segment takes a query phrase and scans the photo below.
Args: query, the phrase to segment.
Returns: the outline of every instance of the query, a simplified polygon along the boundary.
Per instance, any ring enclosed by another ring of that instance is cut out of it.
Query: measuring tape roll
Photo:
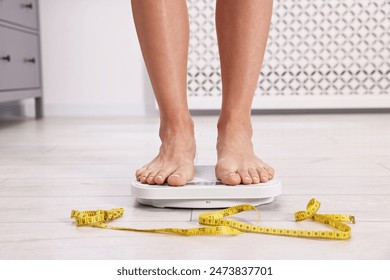
[[[343,240],[351,238],[351,228],[342,222],[348,222],[355,223],[354,216],[343,214],[316,214],[320,207],[320,202],[313,198],[308,203],[305,211],[299,211],[294,214],[296,221],[302,221],[306,219],[310,219],[330,226],[338,230],[329,231],[274,228],[254,225],[227,219],[225,218],[242,212],[255,210],[258,214],[258,219],[260,219],[260,213],[258,209],[252,205],[247,204],[239,205],[216,211],[204,213],[200,214],[198,221],[200,224],[209,226],[210,227],[192,228],[187,229],[175,228],[145,229],[140,229],[110,226],[105,223],[118,218],[124,214],[124,208],[117,208],[109,210],[84,211],[72,210],[71,214],[71,218],[75,219],[77,226],[90,226],[111,229],[137,232],[160,233],[172,234],[186,236],[209,235],[213,236],[222,235],[236,235],[244,233],[258,233],[296,237],[332,239]]]

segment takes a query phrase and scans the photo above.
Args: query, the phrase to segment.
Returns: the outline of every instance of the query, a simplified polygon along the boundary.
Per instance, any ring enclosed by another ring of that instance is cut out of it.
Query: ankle
[[[253,133],[250,115],[249,116],[241,115],[237,116],[229,115],[228,116],[220,115],[217,125],[218,133],[220,135],[225,135],[229,138],[229,135],[243,134],[247,137],[251,138]]]
[[[160,120],[160,131],[159,129],[160,138],[163,140],[168,137],[174,137],[179,136],[185,138],[194,138],[194,123],[190,115],[186,116],[174,117],[167,118],[161,117]]]

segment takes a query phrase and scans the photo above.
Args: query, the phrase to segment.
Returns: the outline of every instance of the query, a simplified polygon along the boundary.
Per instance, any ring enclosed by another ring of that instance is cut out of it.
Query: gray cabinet
[[[26,98],[35,98],[36,117],[40,119],[43,115],[42,96],[41,61],[40,56],[40,39],[38,13],[38,0],[0,0],[0,102],[18,100]]]

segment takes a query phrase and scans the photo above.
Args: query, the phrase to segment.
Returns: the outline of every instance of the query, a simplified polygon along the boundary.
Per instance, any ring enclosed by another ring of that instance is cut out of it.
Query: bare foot
[[[172,186],[181,186],[187,184],[194,176],[194,162],[196,146],[194,136],[194,129],[192,119],[183,124],[175,124],[175,128],[172,128],[172,124],[168,125],[161,125],[160,130],[160,137],[162,142],[159,153],[151,162],[136,171],[136,176],[137,180],[144,184],[148,184],[152,185],[156,184],[160,185],[166,182]]]
[[[218,132],[217,151],[218,159],[216,167],[216,177],[227,185],[250,184],[264,183],[273,178],[274,174],[274,169],[265,163],[253,153],[253,145],[251,141],[252,133],[252,129],[250,119],[243,122],[233,121],[224,121],[220,120],[218,123]]]

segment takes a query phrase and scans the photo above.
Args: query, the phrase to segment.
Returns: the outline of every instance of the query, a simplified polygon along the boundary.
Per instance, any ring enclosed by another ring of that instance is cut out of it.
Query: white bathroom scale
[[[210,165],[200,165],[195,167],[195,178],[185,186],[177,187],[173,187],[166,184],[162,185],[153,185],[143,184],[134,179],[131,188],[131,194],[141,204],[162,208],[170,207],[171,208],[221,208],[230,207],[239,204],[251,204],[255,206],[272,202],[276,196],[281,195],[281,181],[275,178],[265,183],[231,186],[225,185],[215,178],[215,167]]]

